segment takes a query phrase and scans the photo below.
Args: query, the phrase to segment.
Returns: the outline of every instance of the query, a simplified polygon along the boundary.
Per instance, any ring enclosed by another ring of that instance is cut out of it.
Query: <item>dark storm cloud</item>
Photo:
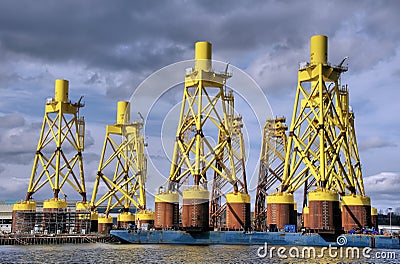
[[[165,10],[163,2],[156,2],[151,9],[146,2],[121,1],[119,5],[106,1],[87,2],[75,1],[62,2],[46,1],[41,1],[34,3],[30,1],[8,1],[1,4],[0,19],[0,33],[2,48],[13,53],[24,54],[50,61],[68,61],[72,60],[83,61],[87,66],[114,69],[123,69],[140,70],[156,63],[161,63],[164,58],[177,55],[182,48],[168,41],[162,41],[165,29],[158,24],[166,26],[166,17],[157,16],[157,12]]]
[[[153,1],[121,1],[117,4],[106,1],[85,2],[79,1],[56,2],[52,1],[3,1],[1,5],[0,18],[0,29],[2,48],[9,51],[56,61],[76,59],[85,61],[88,65],[109,68],[139,70],[168,62],[172,59],[176,59],[197,40],[204,38],[214,40],[225,49],[244,50],[279,42],[285,37],[288,48],[299,47],[306,37],[303,32],[309,32],[316,24],[325,23],[325,33],[332,34],[337,25],[328,20],[327,16],[335,17],[338,6],[343,6],[342,16],[349,15],[346,7],[339,3],[332,7],[332,13],[316,12],[321,5],[295,1],[290,2],[278,1],[255,1],[245,7],[242,2],[232,2],[228,5],[222,5],[222,2]],[[380,17],[376,17],[374,21],[379,22]]]
[[[399,95],[397,85],[370,84],[373,77],[381,77],[387,68],[382,66],[399,52],[400,34],[398,30],[400,1],[353,0],[323,1],[312,0],[304,1],[217,1],[213,0],[197,1],[174,0],[170,1],[133,1],[127,0],[111,1],[101,0],[97,1],[8,0],[0,2],[0,88],[2,92],[0,106],[0,163],[5,169],[2,175],[8,174],[9,164],[25,164],[32,162],[41,124],[23,118],[17,112],[42,119],[42,104],[32,104],[53,94],[53,80],[60,77],[71,79],[72,96],[83,93],[87,102],[85,118],[88,122],[99,121],[110,122],[107,115],[116,109],[108,105],[118,100],[127,100],[139,83],[151,73],[165,66],[178,61],[192,59],[194,42],[200,40],[213,42],[213,59],[230,62],[250,74],[272,100],[275,115],[291,116],[297,77],[298,62],[309,61],[309,37],[315,34],[323,34],[329,36],[329,61],[335,65],[345,56],[349,56],[349,72],[344,77],[351,75],[360,80],[357,87],[358,95],[353,88],[352,97],[357,115],[358,133],[369,133],[372,129],[365,127],[374,126],[374,133],[365,135],[366,141],[359,140],[364,156],[372,147],[395,152],[399,135],[387,132],[393,130],[398,131],[393,114],[399,112],[389,100]],[[92,130],[92,136],[87,133],[85,159],[92,167],[86,175],[96,175],[99,149],[103,135],[97,137],[98,131]],[[400,75],[399,64],[391,62],[397,66],[390,67],[390,73],[398,79]],[[16,189],[11,186],[0,192],[3,197],[13,194]],[[372,136],[389,134],[393,137],[371,141]],[[377,120],[390,120],[387,125],[377,126]],[[163,106],[174,101],[167,93]],[[361,116],[366,116],[373,124],[363,124]],[[31,170],[26,166],[20,169],[24,175]],[[385,92],[370,96],[378,88]],[[157,115],[151,126],[160,123]],[[374,71],[375,67],[381,67],[381,75]],[[397,178],[389,175],[392,183]],[[385,192],[386,187],[382,185],[381,191]],[[381,94],[390,94],[384,99]],[[9,114],[11,109],[18,114]]]
[[[352,41],[338,41],[344,48],[344,54],[359,52],[362,56],[353,60],[353,65],[362,65],[363,60],[367,60],[370,66],[388,53],[392,53],[399,39],[392,37],[396,27],[391,27],[387,24],[395,25],[399,20],[394,6],[400,5],[395,1],[337,1],[333,3],[326,1],[252,1],[248,3],[232,1],[227,5],[220,1],[177,1],[120,1],[116,4],[108,1],[85,2],[79,1],[2,1],[0,11],[0,42],[2,50],[18,54],[22,54],[50,62],[75,61],[80,62],[88,67],[106,69],[111,71],[128,70],[137,74],[143,72],[148,73],[168,64],[184,59],[191,59],[193,43],[197,40],[210,40],[226,59],[240,62],[257,49],[256,53],[263,53],[274,52],[280,55],[297,50],[304,50],[304,44],[311,34],[322,33],[334,37],[339,36],[345,27],[356,33]],[[383,47],[376,47],[373,53],[368,52],[370,42],[375,45],[379,41]],[[339,54],[337,60],[342,58]]]
[[[35,152],[38,136],[39,138],[40,127],[40,123],[26,124],[25,118],[20,115],[14,114],[12,115],[3,116],[0,121],[2,124],[0,127],[0,163],[7,164],[29,164],[32,160]]]
[[[24,125],[25,125],[25,119],[21,116],[17,114],[6,114],[8,115],[0,116],[0,128],[9,128],[20,127]]]

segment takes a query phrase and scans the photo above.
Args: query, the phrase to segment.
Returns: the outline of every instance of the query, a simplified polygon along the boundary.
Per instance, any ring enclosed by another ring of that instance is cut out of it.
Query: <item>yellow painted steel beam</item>
[[[298,82],[289,134],[288,143],[282,180],[280,191],[294,192],[306,182],[312,178],[316,180],[315,188],[330,189],[342,194],[347,193],[364,193],[362,178],[358,169],[359,164],[358,151],[355,140],[354,127],[351,123],[347,95],[340,86],[340,75],[348,69],[341,66],[331,66],[327,61],[327,37],[318,35],[311,38],[310,56],[310,63],[298,70]]]
[[[258,231],[267,231],[267,208],[266,204],[267,200],[268,192],[282,182],[283,170],[285,159],[287,140],[286,132],[288,128],[285,123],[285,117],[282,117],[274,119],[268,119],[264,125],[261,149],[260,153],[259,170],[254,211],[254,228]]]
[[[189,185],[206,186],[210,180],[210,176],[214,175],[213,189],[222,187],[214,184],[217,181],[223,185],[228,184],[242,190],[247,194],[247,185],[245,176],[243,135],[241,133],[241,117],[234,116],[234,100],[232,92],[226,90],[225,84],[230,75],[226,73],[217,73],[212,70],[211,53],[211,44],[206,42],[200,42],[196,44],[195,57],[195,66],[192,72],[186,75],[181,108],[176,135],[169,178],[169,191],[173,191],[185,184]],[[213,195],[220,192],[216,190]]]
[[[225,134],[229,134],[225,119],[226,113],[220,109],[226,109],[224,85],[226,81],[227,76],[220,74],[211,71],[210,57],[206,55],[211,46],[205,42],[197,43],[195,48],[199,48],[203,51],[196,51],[195,71],[185,77],[185,84],[179,121],[176,135],[176,139],[169,179],[173,182],[179,182],[184,180],[190,175],[202,178],[202,182],[208,182],[204,175],[208,168],[216,168],[213,164],[216,160],[215,153],[221,152],[223,148],[229,149],[229,145],[225,142],[221,142],[215,146],[211,146],[210,142],[205,138],[203,128],[210,122],[219,130],[223,130]],[[216,170],[225,178],[231,180],[230,175],[235,176],[235,173]],[[191,134],[190,138],[183,136],[186,134]],[[232,164],[226,167],[228,170]],[[192,159],[190,155],[194,156]]]
[[[119,207],[125,211],[132,207],[142,210],[146,208],[145,188],[145,184],[147,176],[147,162],[144,150],[145,145],[142,133],[143,122],[131,122],[129,115],[129,102],[118,102],[117,109],[117,121],[115,125],[106,125],[106,133],[104,141],[97,174],[91,201],[92,210],[94,210],[103,203],[106,203],[106,215],[114,208]],[[100,190],[100,184],[105,187],[106,192]]]
[[[83,168],[82,156],[84,137],[84,130],[78,131],[78,123],[84,126],[84,119],[79,117],[79,109],[85,105],[79,103],[71,103],[68,98],[68,81],[64,80],[56,80],[55,89],[55,97],[47,100],[45,107],[45,112],[42,124],[41,131],[37,147],[27,192],[26,200],[32,199],[32,195],[48,184],[53,191],[54,198],[58,198],[59,192],[64,193],[62,189],[65,183],[68,182],[74,190],[80,194],[84,203],[86,200],[86,192]],[[66,148],[69,149],[68,154],[62,150]],[[78,139],[82,139],[82,143],[78,142]],[[69,180],[72,176],[73,181]],[[46,178],[42,179],[45,174]]]

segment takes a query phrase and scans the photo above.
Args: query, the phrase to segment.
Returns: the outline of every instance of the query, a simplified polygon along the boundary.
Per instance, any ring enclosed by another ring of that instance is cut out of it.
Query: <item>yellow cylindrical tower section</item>
[[[327,64],[328,48],[327,36],[321,35],[316,35],[311,37],[310,42],[310,62],[312,65],[315,64]]]
[[[132,224],[135,224],[135,215],[129,212],[123,212],[117,216],[117,228],[120,229],[120,228],[125,229],[130,228],[128,227]]]
[[[135,215],[129,212],[124,212],[120,214],[117,217],[117,221],[128,222],[136,221],[135,220]]]
[[[237,192],[231,192],[226,195],[227,210],[226,213],[226,227],[229,229],[243,229],[247,230],[250,226],[250,195],[245,193]]]
[[[68,102],[69,83],[68,80],[57,79],[55,82],[55,101],[58,102]]]
[[[378,211],[377,208],[372,207],[371,210],[371,215],[373,216],[377,216],[378,215]]]
[[[195,45],[195,70],[199,71],[201,70],[209,72],[211,69],[212,61],[211,63],[212,46],[210,42],[206,42],[204,41],[202,42],[196,42]]]
[[[43,210],[47,209],[56,211],[55,210],[59,211],[62,210],[66,210],[67,208],[67,204],[66,200],[61,199],[57,198],[52,198],[48,200],[45,200],[43,203]]]
[[[76,205],[76,211],[86,211],[90,209],[90,205],[89,202],[77,202]]]
[[[15,233],[28,233],[32,231],[34,229],[35,223],[36,203],[33,201],[23,201],[16,203],[13,205],[12,218],[12,232]]]
[[[124,125],[122,124],[126,124],[130,122],[130,103],[126,101],[119,101],[117,104],[117,124]]]
[[[36,209],[36,203],[33,201],[21,201],[23,202],[15,203],[13,206],[13,211],[35,211]]]
[[[307,206],[306,205],[303,209],[302,213],[303,223],[303,227],[305,228],[309,228],[309,207]]]

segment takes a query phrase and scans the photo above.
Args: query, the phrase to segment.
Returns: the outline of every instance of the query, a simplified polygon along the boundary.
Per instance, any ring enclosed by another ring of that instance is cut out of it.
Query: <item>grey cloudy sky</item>
[[[70,83],[70,98],[77,101],[84,94],[86,105],[83,111],[88,124],[89,146],[85,152],[85,169],[88,190],[92,188],[105,131],[105,125],[115,121],[115,105],[118,100],[127,100],[138,85],[151,73],[172,63],[193,58],[194,41],[205,40],[213,43],[213,59],[229,62],[247,72],[260,86],[268,98],[275,115],[284,115],[290,120],[297,79],[298,62],[309,61],[309,37],[318,33],[329,36],[329,61],[337,65],[345,56],[349,56],[349,71],[343,75],[342,82],[349,84],[351,103],[356,116],[356,126],[367,192],[372,198],[373,205],[381,209],[400,207],[400,173],[399,144],[400,140],[399,107],[400,91],[397,84],[400,80],[400,30],[399,1],[209,1],[41,1],[4,1],[0,2],[0,180],[0,199],[22,199],[25,195],[43,115],[45,98],[53,96],[54,80],[58,78],[68,79]],[[48,194],[38,194],[37,198],[47,198]],[[253,161],[259,157],[250,156]]]

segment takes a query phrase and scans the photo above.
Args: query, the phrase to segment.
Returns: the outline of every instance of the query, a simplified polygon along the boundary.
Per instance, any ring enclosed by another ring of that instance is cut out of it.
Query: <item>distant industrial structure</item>
[[[242,132],[243,120],[235,108],[233,92],[226,87],[227,80],[233,76],[226,67],[225,72],[217,72],[212,67],[211,42],[196,42],[194,68],[186,72],[172,159],[168,180],[155,197],[155,213],[147,209],[145,186],[147,178],[147,163],[143,130],[143,120],[134,122],[130,121],[130,103],[123,101],[118,102],[116,123],[107,126],[93,192],[90,202],[87,198],[82,154],[84,150],[85,122],[78,112],[85,105],[80,101],[72,104],[68,96],[68,80],[56,80],[54,98],[46,100],[44,117],[26,197],[22,202],[0,205],[1,229],[19,234],[40,233],[44,234],[85,233],[95,232],[108,233],[115,226],[119,229],[131,229],[182,230],[192,234],[212,231],[277,231],[339,234],[358,229],[378,229],[378,214],[365,192],[355,130],[354,115],[349,104],[349,88],[340,82],[341,74],[347,71],[342,62],[337,65],[328,64],[328,40],[326,36],[319,35],[311,37],[310,62],[300,64],[291,123],[287,126],[285,117],[266,120],[263,133],[257,189],[253,216],[250,211],[250,196],[248,192],[245,163],[245,146]],[[67,186],[78,193],[82,199],[72,205],[60,197]],[[34,194],[46,188],[52,191],[49,199],[40,203],[34,200]],[[303,198],[303,204],[297,205],[294,198],[300,192]],[[298,221],[298,207],[302,212],[302,219]]]

